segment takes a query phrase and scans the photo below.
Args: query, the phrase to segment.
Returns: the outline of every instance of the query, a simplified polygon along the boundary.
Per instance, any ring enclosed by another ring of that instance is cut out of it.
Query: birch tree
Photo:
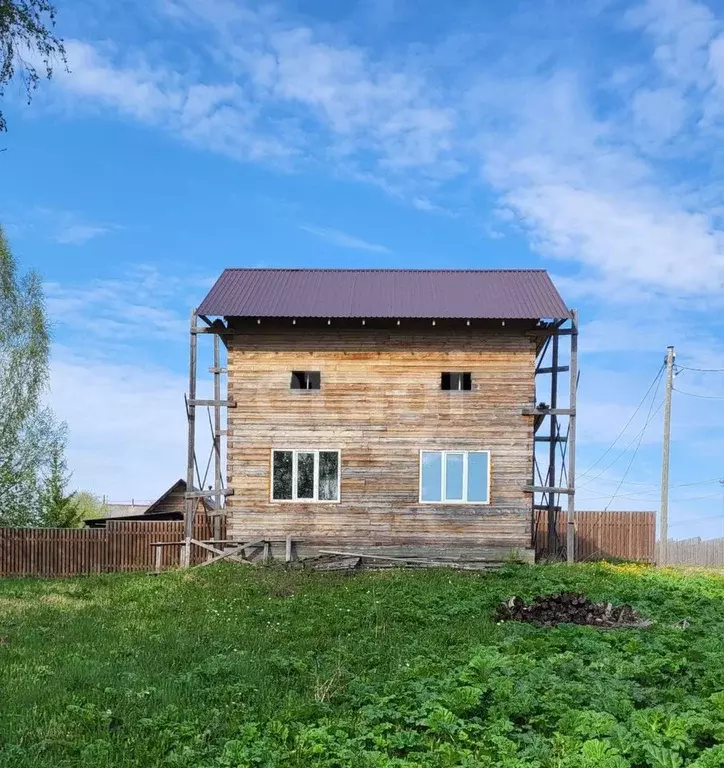
[[[5,87],[16,77],[21,82],[29,101],[42,76],[52,77],[54,61],[60,61],[64,66],[66,62],[63,41],[54,32],[56,11],[52,3],[47,0],[0,0],[0,98],[4,95]],[[6,121],[0,109],[0,132],[7,130]]]
[[[49,382],[50,337],[40,277],[35,271],[19,277],[17,266],[3,232],[0,227],[0,525],[28,525],[39,522],[42,512],[41,498],[49,473],[51,459],[59,447],[64,445],[65,426],[57,423],[51,410],[43,405],[42,399]]]

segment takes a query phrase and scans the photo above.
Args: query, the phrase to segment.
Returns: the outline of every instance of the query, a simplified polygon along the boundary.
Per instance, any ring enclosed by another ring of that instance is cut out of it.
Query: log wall
[[[238,404],[228,411],[228,483],[236,493],[228,499],[229,533],[237,538],[300,536],[316,545],[443,545],[527,548],[531,546],[530,496],[521,489],[530,482],[532,470],[532,418],[520,412],[534,401],[535,341],[517,329],[467,328],[461,320],[455,326],[409,330],[363,327],[339,329],[264,324],[229,336],[228,363],[228,396]],[[432,505],[419,503],[420,449],[491,451],[490,505]],[[271,449],[339,449],[341,453],[341,499],[339,504],[271,502]],[[473,391],[441,391],[440,374],[444,371],[472,371]],[[290,390],[292,370],[321,371],[321,390]]]

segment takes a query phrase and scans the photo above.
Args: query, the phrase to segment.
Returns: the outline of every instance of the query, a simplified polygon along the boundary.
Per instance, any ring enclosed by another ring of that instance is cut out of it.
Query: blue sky
[[[580,508],[657,508],[662,388],[656,389],[651,422],[641,435],[650,402],[646,401],[614,448],[596,463],[634,412],[662,363],[667,343],[676,345],[681,366],[723,369],[724,210],[721,143],[724,136],[724,16],[720,5],[694,0],[468,3],[386,1],[265,3],[215,0],[151,0],[134,8],[86,0],[59,2],[59,30],[65,39],[71,72],[58,71],[27,107],[19,87],[9,89],[4,105],[11,131],[1,139],[0,217],[22,266],[39,268],[46,281],[55,334],[51,402],[70,427],[70,462],[78,485],[115,499],[153,498],[183,471],[187,315],[224,266],[459,267],[546,267],[581,318]],[[723,445],[724,373],[681,370],[674,398],[672,464],[672,533],[679,536],[719,534],[724,528]]]

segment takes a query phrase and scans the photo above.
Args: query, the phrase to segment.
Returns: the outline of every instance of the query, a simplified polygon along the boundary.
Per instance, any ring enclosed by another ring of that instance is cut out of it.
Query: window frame
[[[272,448],[270,454],[269,497],[272,504],[337,504],[341,503],[341,450],[336,448],[309,449],[305,448]],[[292,452],[292,499],[280,499],[274,498],[274,456],[275,452]],[[338,470],[336,499],[319,499],[319,453],[336,453]],[[313,480],[314,498],[297,498],[297,489],[298,471],[297,454],[314,454],[314,475]]]
[[[290,381],[289,390],[293,392],[312,392],[321,390],[321,370],[292,370],[290,376]],[[309,377],[316,377],[318,384],[316,387],[307,386],[303,387],[296,387],[292,386],[295,376],[299,377],[300,375],[304,377],[304,381],[309,384],[313,380]]]
[[[423,505],[447,505],[458,506],[462,505],[489,506],[491,502],[491,486],[492,482],[491,471],[491,451],[487,449],[441,449],[421,448],[419,452],[418,502]],[[470,454],[486,454],[487,482],[487,497],[485,501],[470,501],[466,499],[468,491],[468,456]],[[441,454],[441,501],[427,501],[422,499],[423,467],[423,453],[432,453]],[[464,498],[460,500],[445,500],[445,494],[446,488],[447,454],[463,454],[463,490]]]
[[[444,392],[469,392],[473,391],[473,380],[472,371],[442,371],[440,375],[440,390]],[[443,385],[446,375],[450,379],[454,376],[459,378],[460,387],[454,387],[445,388]],[[464,385],[467,376],[470,385],[467,389]]]

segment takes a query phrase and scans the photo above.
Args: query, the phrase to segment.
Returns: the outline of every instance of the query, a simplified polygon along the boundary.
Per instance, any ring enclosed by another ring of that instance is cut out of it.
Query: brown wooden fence
[[[120,521],[109,521],[105,529],[0,528],[0,576],[38,576],[55,577],[94,573],[153,570],[155,566],[155,550],[151,543],[165,541],[179,541],[183,539],[183,521]],[[168,546],[162,548],[163,553],[162,566],[168,568],[179,565],[180,547]],[[195,525],[193,537],[200,540],[213,539],[212,524],[204,518]],[[193,563],[201,563],[208,555],[198,547],[192,547]],[[225,538],[225,530],[222,522],[221,538]]]
[[[183,523],[179,521],[119,521],[109,521],[105,529],[0,528],[0,576],[39,576],[54,577],[93,573],[155,570],[154,542],[179,541],[183,538]],[[576,513],[576,559],[580,561],[603,559],[614,559],[655,562],[655,512],[613,512],[583,511]],[[537,554],[544,554],[547,540],[547,512],[541,510],[537,516],[535,543]],[[179,566],[180,547],[162,547],[162,568]],[[193,537],[201,541],[213,539],[212,524],[203,517],[195,526]],[[558,512],[559,552],[565,552],[565,512]],[[203,562],[208,554],[197,547],[192,547],[193,563]],[[221,538],[225,538],[226,534],[222,521]]]
[[[654,511],[580,511],[575,514],[576,532],[575,557],[577,561],[588,561],[606,559],[624,560],[654,563],[656,556],[656,517]],[[537,512],[537,521],[534,538],[536,553],[540,556],[546,555],[547,537],[547,511],[542,510]],[[566,543],[566,511],[557,511],[556,527],[559,537],[559,553],[565,553]]]

